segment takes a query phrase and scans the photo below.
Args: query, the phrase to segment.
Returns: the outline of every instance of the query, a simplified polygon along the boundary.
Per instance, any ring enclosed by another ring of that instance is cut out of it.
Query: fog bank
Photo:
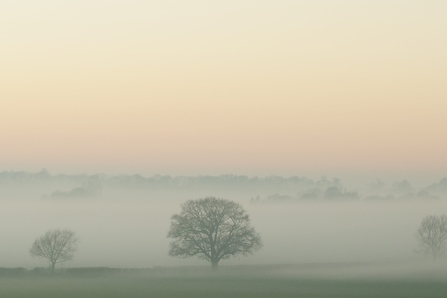
[[[443,200],[428,201],[366,202],[304,202],[292,204],[249,204],[245,201],[241,202],[251,216],[252,224],[261,235],[264,243],[263,249],[251,257],[239,257],[221,262],[221,265],[258,264],[282,264],[340,262],[379,262],[414,261],[423,258],[412,253],[417,245],[414,236],[422,218],[429,214],[439,214],[447,210],[447,202]],[[209,265],[204,261],[192,259],[187,260],[172,258],[167,256],[169,240],[165,237],[170,224],[170,216],[180,211],[181,198],[172,201],[166,200],[152,201],[103,198],[95,200],[67,201],[29,200],[15,201],[6,200],[0,201],[0,233],[4,240],[0,250],[0,267],[25,267],[46,266],[46,261],[31,258],[28,252],[34,239],[49,229],[60,228],[69,228],[75,231],[81,239],[78,250],[73,261],[61,264],[61,267],[106,266],[113,267],[140,267],[198,265]]]

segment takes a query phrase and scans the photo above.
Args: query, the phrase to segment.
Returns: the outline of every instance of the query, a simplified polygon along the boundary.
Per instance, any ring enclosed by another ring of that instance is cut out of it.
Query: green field
[[[223,269],[216,273],[203,269],[198,270],[170,269],[165,271],[147,272],[109,276],[38,276],[4,277],[0,278],[0,297],[4,298],[11,297],[23,298],[28,297],[106,297],[110,298],[119,297],[250,297],[256,298],[269,297],[425,297],[447,297],[447,280],[444,275],[427,275],[422,272],[419,276],[403,274],[400,278],[374,274],[367,278],[364,273],[354,276],[356,272],[366,272],[362,269],[328,265],[324,267],[296,269],[287,267],[283,268],[250,267]],[[346,272],[352,272],[345,277]]]

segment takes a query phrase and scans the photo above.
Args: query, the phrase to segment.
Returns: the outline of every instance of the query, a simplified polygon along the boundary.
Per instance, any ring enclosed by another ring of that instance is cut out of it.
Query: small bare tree
[[[439,216],[435,215],[431,215],[423,218],[420,226],[416,234],[416,237],[420,245],[420,251],[424,252],[425,254],[430,255],[435,259],[444,251],[447,238],[447,215],[441,215]]]
[[[79,240],[75,232],[67,229],[56,229],[47,231],[44,235],[36,239],[33,244],[30,250],[30,255],[33,257],[37,257],[47,259],[50,264],[50,269],[51,273],[54,273],[56,264],[72,260],[73,256],[76,251]]]

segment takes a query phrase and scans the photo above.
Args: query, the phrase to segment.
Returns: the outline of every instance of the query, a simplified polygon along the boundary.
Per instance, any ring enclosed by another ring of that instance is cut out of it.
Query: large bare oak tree
[[[31,257],[38,257],[47,259],[50,264],[50,269],[51,273],[54,273],[56,264],[72,260],[73,256],[76,251],[79,240],[75,232],[67,229],[57,229],[53,230],[50,230],[40,237],[35,240],[30,250]]]
[[[441,215],[439,216],[435,215],[431,215],[423,218],[420,226],[416,234],[416,237],[420,245],[421,251],[426,254],[431,255],[435,259],[442,253],[445,248],[447,240],[447,215]]]
[[[261,237],[250,224],[249,216],[239,203],[227,200],[211,197],[195,200],[190,200],[181,205],[181,213],[172,215],[170,229],[167,236],[174,239],[170,244],[169,255],[183,258],[196,257],[207,260],[211,263],[213,269],[217,269],[218,264],[220,260],[224,260],[236,255],[247,255],[252,254],[262,247]]]

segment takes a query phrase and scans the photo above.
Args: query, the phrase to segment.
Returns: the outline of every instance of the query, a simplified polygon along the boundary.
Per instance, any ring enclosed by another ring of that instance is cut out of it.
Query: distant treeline
[[[340,180],[336,178],[330,180],[324,177],[316,181],[308,178],[295,176],[287,177],[276,176],[258,177],[250,177],[242,175],[196,176],[176,176],[178,177],[155,175],[147,178],[140,175],[113,175],[99,174],[89,175],[85,174],[77,175],[68,175],[64,174],[52,175],[45,169],[37,173],[9,171],[0,172],[0,189],[4,187],[11,189],[24,186],[37,188],[41,185],[45,191],[44,198],[58,198],[91,197],[102,193],[104,189],[134,190],[147,192],[154,191],[207,191],[211,193],[236,192],[248,192],[254,194],[260,193],[265,194],[274,191],[284,191],[288,194],[315,188],[324,189],[333,186],[342,187]]]
[[[269,195],[264,198],[257,196],[250,199],[250,203],[276,203],[315,200],[335,201],[342,200],[386,201],[399,200],[430,200],[443,198],[447,197],[447,178],[443,178],[438,183],[434,183],[422,188],[418,189],[414,187],[406,180],[395,182],[389,185],[378,179],[369,185],[361,195],[358,191],[349,191],[340,184],[330,186],[326,188],[316,187],[308,189],[303,192],[298,192],[294,195],[283,195],[278,193]]]
[[[434,195],[425,190],[421,190],[416,193],[412,192],[406,193],[399,195],[395,195],[391,193],[386,195],[370,195],[362,196],[356,191],[348,191],[335,187],[330,187],[323,192],[317,191],[308,193],[298,194],[296,196],[275,194],[269,195],[263,199],[259,196],[253,197],[250,199],[250,203],[277,203],[288,202],[325,200],[326,201],[349,200],[379,201],[402,200],[427,200],[440,199],[440,196]]]
[[[254,186],[259,186],[306,187],[319,185],[323,185],[327,186],[339,183],[339,180],[335,178],[333,182],[323,177],[317,181],[304,177],[293,176],[289,177],[274,176],[270,176],[262,178],[256,176],[252,177],[241,175],[195,176],[179,176],[173,177],[169,176],[155,175],[151,177],[144,177],[138,174],[132,175],[113,175],[99,174],[89,175],[85,174],[77,175],[68,175],[64,174],[52,175],[44,168],[42,171],[35,173],[19,171],[6,171],[0,172],[0,185],[36,184],[43,183],[58,183],[63,184],[76,183],[80,185],[87,184],[93,185],[98,184],[105,186],[128,187],[147,187],[183,189],[213,187],[237,186],[250,188]]]
[[[381,200],[404,199],[434,199],[447,196],[447,177],[417,190],[409,181],[403,180],[388,184],[378,179],[367,185],[348,190],[338,178],[329,179],[325,177],[315,180],[305,177],[293,176],[289,177],[273,176],[262,177],[239,175],[195,176],[165,176],[157,175],[146,177],[137,174],[133,175],[113,175],[99,174],[89,175],[85,174],[75,175],[60,174],[52,175],[45,169],[39,172],[9,171],[0,172],[0,195],[2,190],[8,189],[18,193],[27,191],[31,193],[37,189],[41,192],[39,196],[45,198],[59,199],[74,198],[85,198],[97,196],[107,189],[111,193],[116,190],[124,191],[135,190],[144,193],[169,191],[192,192],[207,192],[219,195],[228,192],[239,193],[245,196],[253,202],[271,202],[324,199],[329,200]]]

